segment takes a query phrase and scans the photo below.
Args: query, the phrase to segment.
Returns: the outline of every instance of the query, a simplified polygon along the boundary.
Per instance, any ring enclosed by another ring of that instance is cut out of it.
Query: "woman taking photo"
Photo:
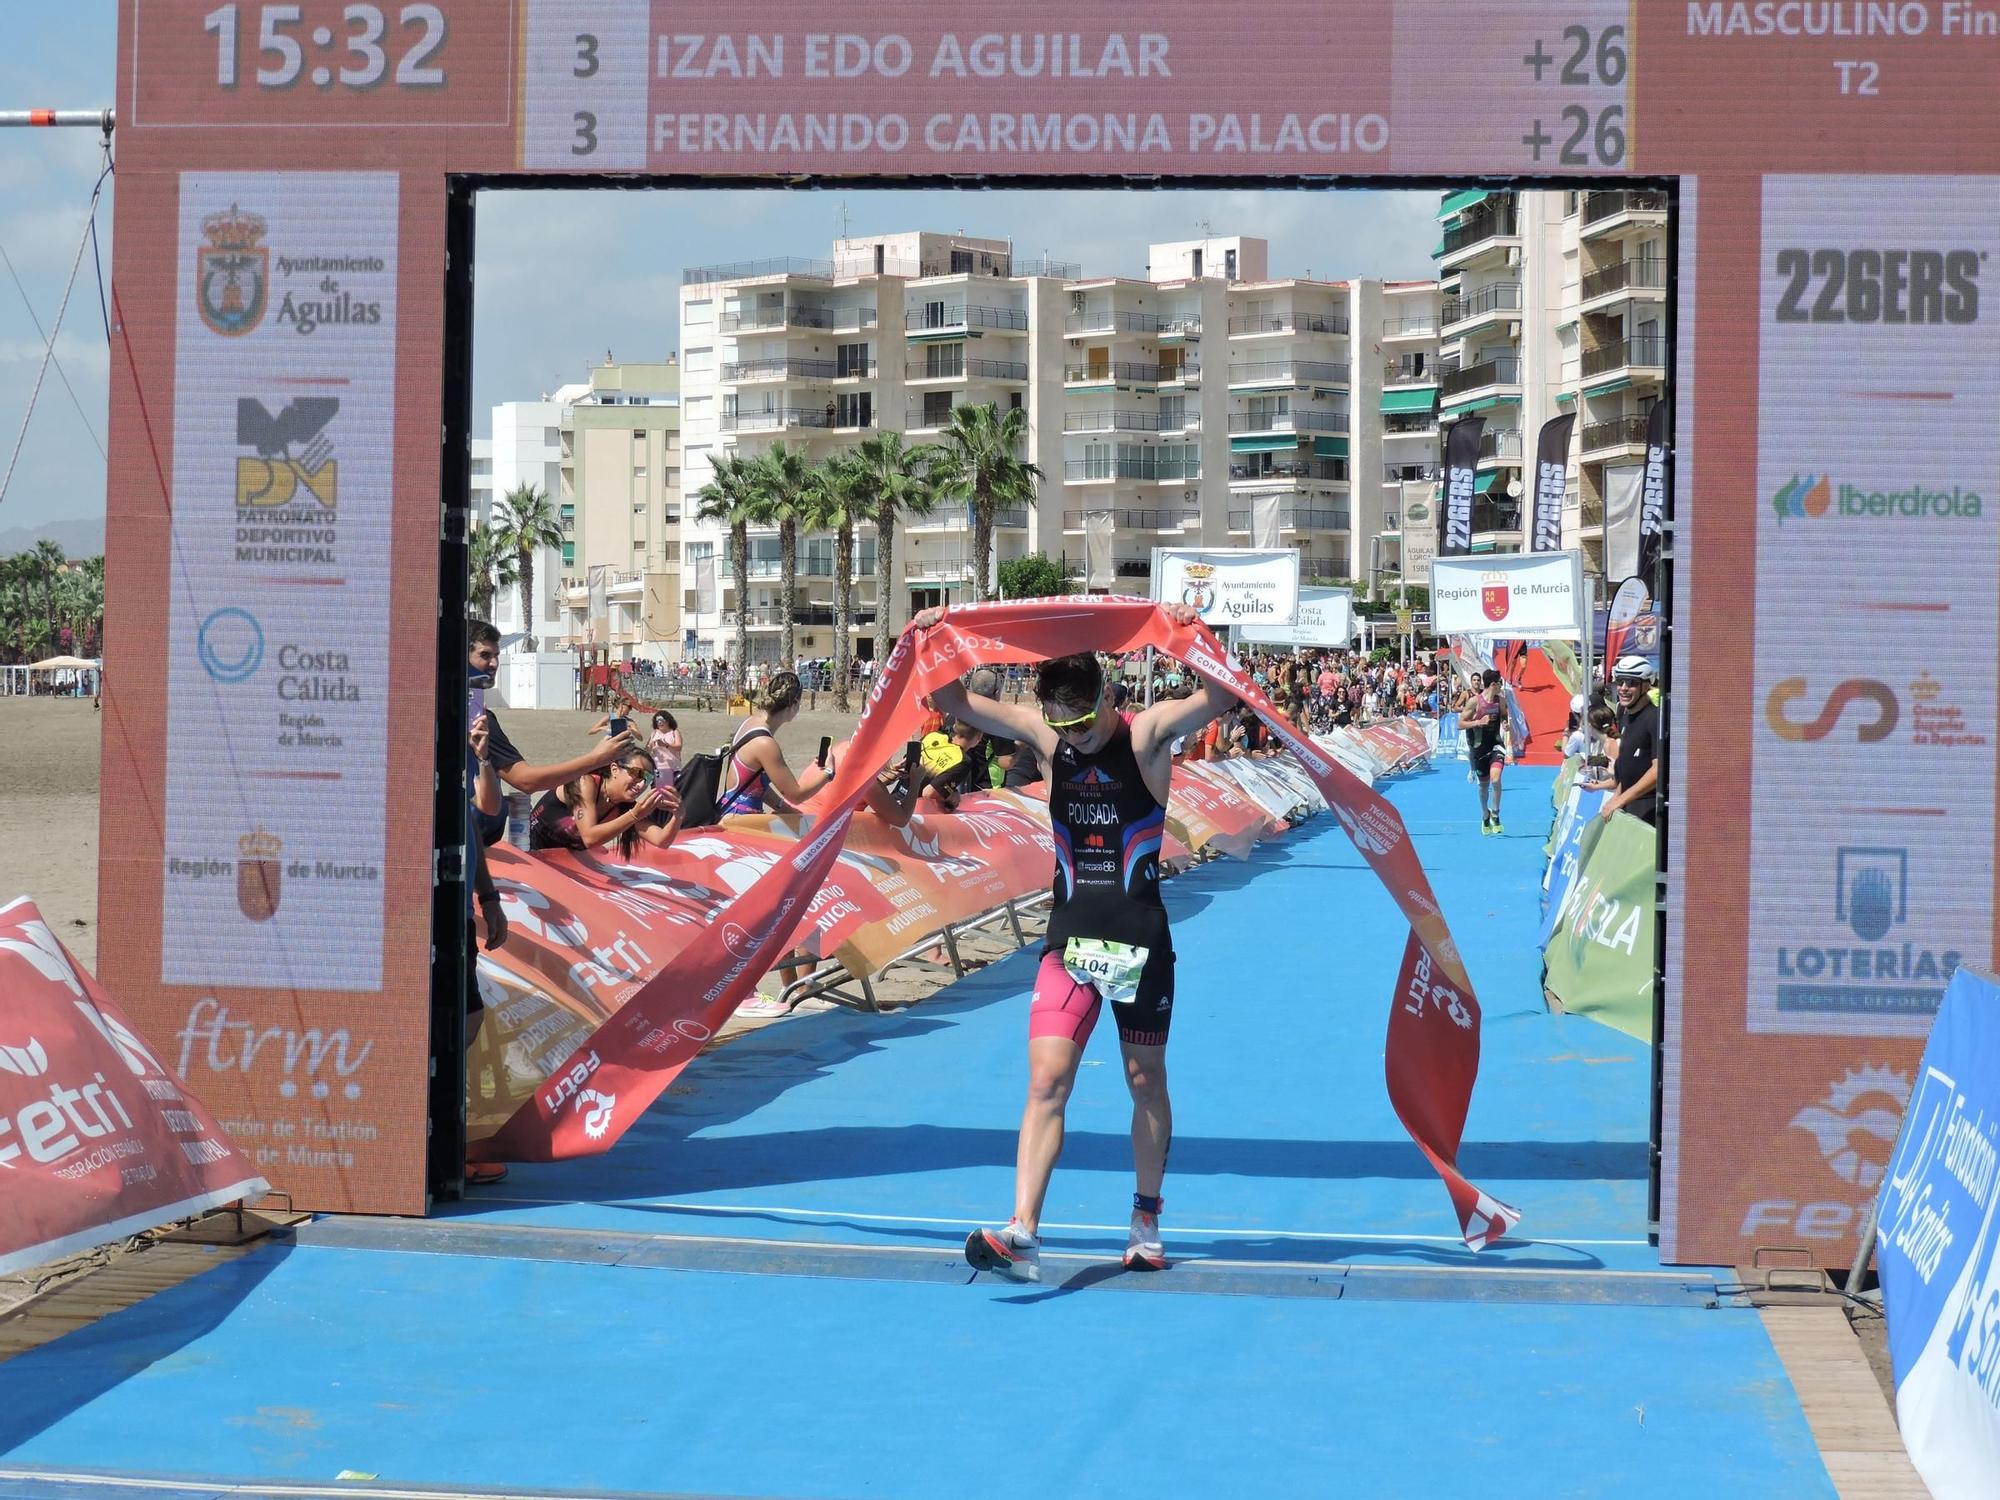
[[[593,850],[615,840],[621,854],[629,855],[640,840],[659,849],[671,844],[680,827],[680,801],[671,786],[654,787],[655,761],[646,751],[634,749],[601,773],[587,773],[544,794],[535,807],[530,826],[530,850],[552,849]],[[657,811],[669,814],[665,823],[654,822]]]
[[[721,780],[730,788],[717,801],[717,817],[794,809],[833,780],[833,765],[816,768],[811,783],[801,782],[790,770],[776,736],[799,712],[802,694],[799,677],[791,671],[774,673],[754,695],[754,708],[735,732]]]

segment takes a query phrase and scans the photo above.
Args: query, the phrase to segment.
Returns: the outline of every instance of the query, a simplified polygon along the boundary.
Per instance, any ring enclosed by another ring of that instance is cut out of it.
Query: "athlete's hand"
[[[1182,603],[1161,606],[1167,616],[1174,624],[1181,626],[1189,626],[1199,622],[1201,618],[1199,611],[1189,604]]]
[[[943,606],[933,606],[922,611],[912,617],[909,628],[913,630],[926,631],[940,624],[944,618],[946,611]]]

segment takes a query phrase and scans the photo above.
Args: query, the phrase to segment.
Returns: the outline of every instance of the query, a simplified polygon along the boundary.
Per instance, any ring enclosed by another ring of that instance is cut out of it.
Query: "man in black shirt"
[[[1620,658],[1614,668],[1614,685],[1620,704],[1618,751],[1611,780],[1589,783],[1591,788],[1611,791],[1600,814],[1606,818],[1621,810],[1651,825],[1655,820],[1658,730],[1658,708],[1652,699],[1653,668],[1646,658],[1630,653]]]

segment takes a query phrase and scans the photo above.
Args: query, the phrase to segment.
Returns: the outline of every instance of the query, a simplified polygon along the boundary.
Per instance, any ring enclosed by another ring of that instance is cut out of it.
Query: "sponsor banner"
[[[1583,836],[1599,818],[1607,793],[1571,786],[1565,800],[1545,877],[1542,917],[1537,937],[1537,946],[1546,949],[1567,906],[1581,861]]]
[[[396,403],[396,174],[189,173],[181,175],[168,611],[161,979],[164,984],[371,992],[382,989],[393,432]]]
[[[1519,1215],[1466,1180],[1454,1164],[1478,1067],[1480,1012],[1458,952],[1396,810],[1294,732],[1262,692],[1202,626],[1178,626],[1146,600],[1068,598],[957,606],[933,630],[902,636],[878,678],[840,774],[814,801],[818,818],[812,835],[737,900],[729,923],[703,930],[678,962],[649,980],[613,1019],[593,1034],[569,1069],[525,1104],[480,1150],[491,1159],[543,1160],[601,1151],[674,1080],[700,1049],[674,1027],[681,1020],[712,1031],[779,956],[810,895],[823,881],[876,766],[885,764],[922,718],[919,697],[977,665],[1019,663],[1082,649],[1127,653],[1152,646],[1247,702],[1298,757],[1411,924],[1390,1016],[1385,1061],[1391,1105],[1444,1182],[1467,1245],[1482,1249],[1505,1235]],[[582,1089],[624,1100],[624,1112],[593,1134]]]
[[[1191,605],[1211,627],[1252,625],[1289,626],[1297,618],[1299,597],[1299,553],[1293,548],[1265,549],[1153,550],[1153,596],[1166,602]]]
[[[1581,639],[1583,587],[1579,553],[1571,552],[1535,553],[1436,559],[1430,577],[1433,629],[1440,635],[1526,639]]]
[[[1261,807],[1247,796],[1233,778],[1218,775],[1209,762],[1190,762],[1176,768],[1172,797],[1165,816],[1168,828],[1198,855],[1216,851],[1242,859],[1268,831],[1267,816]]]
[[[1293,646],[1349,646],[1355,634],[1351,592],[1346,590],[1306,588],[1299,591],[1296,618],[1291,625],[1246,624],[1240,628],[1239,638],[1242,642]]]
[[[129,1024],[122,1012],[56,939],[32,902],[23,897],[0,909],[0,1182],[6,1183],[6,1214],[0,1224],[0,1276],[236,1200],[260,1197],[268,1186],[246,1155]]]
[[[1898,1425],[1915,1467],[1937,1500],[1973,1500],[1991,1495],[2000,1469],[2000,988],[1991,977],[1961,967],[1950,982],[1932,1028],[1896,1148],[1880,1186],[1876,1245],[1896,1390]]]
[[[1559,901],[1552,903],[1553,920],[1544,948],[1545,986],[1568,1011],[1588,1016],[1645,1041],[1652,1041],[1657,836],[1653,826],[1619,812],[1607,820],[1595,815],[1580,823],[1576,871]]]
[[[1671,425],[1669,400],[1662,396],[1648,414],[1647,453],[1644,467],[1637,574],[1651,594],[1663,542],[1671,459],[1670,445]]]
[[[1562,546],[1562,516],[1567,487],[1569,451],[1576,415],[1572,412],[1545,421],[1538,438],[1536,471],[1534,481],[1531,550],[1538,553],[1560,551]]]
[[[1756,610],[1750,868],[1786,874],[1753,881],[1749,892],[1748,1027],[1755,1032],[1923,1037],[1958,961],[1988,962],[1994,927],[1996,641],[2000,623],[1992,560],[2000,548],[2000,475],[1992,442],[1967,444],[1964,434],[2000,431],[2000,321],[1981,304],[1981,275],[2000,246],[2000,207],[1989,179],[1880,177],[1830,184],[1823,178],[1767,178],[1763,185],[1756,596],[1801,605]]]
[[[1484,425],[1483,417],[1467,416],[1453,422],[1447,430],[1444,447],[1445,467],[1439,523],[1437,558],[1461,557],[1471,552],[1472,520],[1480,441]],[[1437,625],[1434,617],[1433,630],[1441,634],[1444,627]]]
[[[1403,580],[1414,581],[1428,577],[1431,563],[1437,554],[1442,508],[1439,485],[1432,481],[1405,481],[1400,487],[1400,546],[1399,575]]]

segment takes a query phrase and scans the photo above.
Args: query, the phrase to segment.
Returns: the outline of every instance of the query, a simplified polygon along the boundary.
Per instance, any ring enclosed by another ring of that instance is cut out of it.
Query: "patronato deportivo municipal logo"
[[[1489,620],[1497,623],[1506,620],[1511,610],[1511,590],[1507,575],[1503,573],[1486,573],[1481,578],[1481,604],[1484,615]]]
[[[1983,512],[1983,498],[1978,492],[1962,486],[1932,488],[1913,482],[1908,488],[1878,489],[1847,483],[1835,484],[1826,473],[1796,473],[1772,495],[1772,508],[1778,524],[1828,518],[1839,520],[1877,517],[1951,520],[1978,518]]]
[[[202,219],[201,231],[209,243],[196,249],[196,304],[203,322],[215,333],[231,337],[249,334],[261,323],[269,302],[269,250],[259,243],[268,231],[266,220],[233,204],[228,210]]]
[[[239,907],[245,917],[254,922],[263,922],[274,916],[280,904],[282,867],[282,841],[260,828],[238,840],[237,891]]]
[[[1882,1180],[1911,1088],[1907,1076],[1882,1065],[1870,1065],[1846,1072],[1821,1100],[1800,1110],[1788,1124],[1811,1134],[1827,1167],[1844,1182],[1871,1192]]]
[[[1796,675],[1774,683],[1764,706],[1768,726],[1779,738],[1793,743],[1824,740],[1841,724],[1850,703],[1859,703],[1862,716],[1855,725],[1855,739],[1861,743],[1878,743],[1888,738],[1900,722],[1901,710],[1897,695],[1888,685],[1876,679],[1845,679],[1826,695],[1814,717],[1806,720],[1794,712],[1793,706],[1803,699],[1810,701],[1808,678]],[[1872,706],[1873,718],[1864,717]]]
[[[253,451],[236,459],[235,502],[239,508],[281,508],[305,497],[328,511],[336,509],[338,466],[326,428],[340,408],[338,397],[299,397],[288,402],[274,415],[258,398],[242,397],[237,402],[237,444]]]

